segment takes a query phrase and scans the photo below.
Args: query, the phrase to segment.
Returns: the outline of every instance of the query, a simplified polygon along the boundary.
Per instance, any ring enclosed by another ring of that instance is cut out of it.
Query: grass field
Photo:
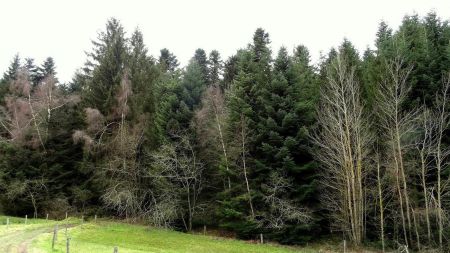
[[[66,252],[66,238],[70,237],[70,253],[93,253],[112,252],[116,245],[119,253],[141,253],[145,252],[154,253],[222,253],[244,253],[291,253],[295,252],[306,253],[319,252],[311,248],[298,248],[267,244],[261,245],[237,240],[227,239],[210,236],[188,234],[167,230],[150,228],[143,226],[107,221],[87,222],[81,223],[81,220],[72,218],[62,221],[48,221],[40,219],[28,219],[28,224],[24,225],[24,219],[10,217],[11,225],[5,226],[6,216],[0,216],[0,252],[20,253]],[[53,230],[57,223],[59,227],[55,249],[51,249]]]

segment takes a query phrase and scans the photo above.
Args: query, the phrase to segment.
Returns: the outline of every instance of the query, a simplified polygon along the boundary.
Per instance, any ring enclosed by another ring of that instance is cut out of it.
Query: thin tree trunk
[[[41,133],[39,128],[38,125],[35,113],[31,103],[31,97],[32,96],[28,95],[28,103],[30,108],[31,114],[36,131],[37,132],[40,143],[44,151],[45,153],[46,151],[46,150]]]
[[[225,144],[221,126],[218,114],[218,111],[215,104],[213,105],[214,109],[216,122],[219,133],[219,136],[221,144],[224,157],[225,161],[226,170],[227,174],[228,188],[230,191],[231,187],[231,182],[229,174],[229,169],[228,158]]]
[[[427,192],[426,185],[426,164],[425,157],[423,153],[423,151],[422,149],[420,154],[421,160],[421,166],[422,188],[424,197],[425,207],[425,216],[427,228],[427,234],[428,242],[431,242],[431,229],[429,213],[429,209]]]
[[[379,158],[377,155],[377,181],[378,189],[379,201],[380,217],[380,221],[381,235],[382,249],[384,253],[385,251],[384,230],[384,212],[383,199],[381,182],[380,171],[380,167]]]
[[[247,191],[252,218],[256,217],[255,216],[252,200],[251,192],[250,189],[249,182],[247,174],[246,159],[246,130],[245,132],[247,125],[246,127],[245,121],[243,115],[241,115],[241,132],[242,152],[242,159],[243,165],[244,175]]]
[[[417,241],[417,248],[420,252],[421,247],[420,240],[420,238],[418,230],[418,225],[416,221],[416,218],[414,210],[412,212],[413,217],[413,221],[416,235]]]
[[[397,123],[396,126],[396,138],[397,150],[398,154],[399,168],[401,175],[401,180],[403,184],[403,192],[404,196],[407,222],[408,222],[408,227],[409,237],[410,241],[412,241],[412,237],[411,235],[412,229],[410,211],[410,206],[407,185],[407,180],[405,172],[405,170],[403,162],[403,154],[401,146],[400,131]],[[398,118],[397,121],[398,123]]]
[[[398,155],[394,154],[394,158],[395,174],[396,184],[398,196],[399,198],[400,210],[402,222],[402,227],[404,236],[405,244],[408,245],[408,238],[406,230],[406,223],[403,205],[403,201],[401,188],[400,183],[400,175],[399,168],[397,160],[397,156]],[[393,152],[395,152],[395,148],[393,146]]]

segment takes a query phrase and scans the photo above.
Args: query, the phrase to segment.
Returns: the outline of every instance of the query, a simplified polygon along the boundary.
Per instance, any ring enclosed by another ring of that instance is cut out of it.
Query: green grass
[[[263,245],[253,244],[243,241],[220,238],[210,236],[196,235],[160,229],[151,229],[145,226],[131,225],[114,222],[101,221],[97,223],[88,223],[68,229],[67,236],[71,238],[70,243],[70,253],[107,252],[113,252],[114,245],[118,247],[120,253],[157,253],[210,253],[238,253],[242,252],[249,253],[289,253],[298,252],[307,253],[318,252],[311,249],[303,249],[266,244]],[[45,233],[35,239],[32,245],[36,252],[52,252],[51,247],[52,233]],[[66,244],[66,236],[64,231],[60,231],[58,235],[58,240],[54,252],[65,252]]]
[[[0,252],[9,252],[13,253],[18,252],[39,252],[30,249],[30,245],[34,239],[45,233],[49,233],[56,224],[61,224],[62,226],[63,221],[56,221],[41,219],[27,219],[27,223],[25,225],[25,219],[21,218],[4,216],[0,216]],[[76,219],[69,219],[63,222],[66,224],[73,224],[79,221]],[[9,225],[7,225],[7,219],[9,219]]]
[[[66,252],[66,238],[70,236],[70,253],[91,253],[113,252],[113,248],[117,246],[120,253],[213,253],[291,253],[295,252],[302,253],[319,252],[311,248],[299,248],[268,244],[261,245],[242,241],[209,236],[189,234],[168,230],[151,228],[139,225],[133,225],[117,222],[98,220],[98,222],[86,222],[82,223],[80,219],[72,218],[61,221],[56,221],[41,219],[28,219],[26,226],[24,218],[0,216],[0,252],[14,253],[18,252],[37,253],[44,253],[48,252],[57,253]],[[53,251],[51,247],[54,225],[59,227],[56,245]],[[6,226],[6,218],[10,218],[10,225]],[[66,227],[68,227],[66,235]]]

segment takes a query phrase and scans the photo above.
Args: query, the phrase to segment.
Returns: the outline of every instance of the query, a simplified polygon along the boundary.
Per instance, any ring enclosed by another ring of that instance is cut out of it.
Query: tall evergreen
[[[223,64],[221,59],[220,54],[217,50],[212,50],[209,56],[208,63],[208,84],[210,85],[214,85],[219,84],[221,73],[222,75],[222,66]]]
[[[204,50],[200,48],[195,51],[195,53],[193,59],[197,64],[201,71],[204,83],[208,84],[209,73],[208,66],[208,59],[205,50]]]
[[[128,66],[128,46],[123,27],[117,19],[112,18],[107,22],[105,31],[99,33],[97,40],[93,41],[94,49],[87,55],[90,57],[84,69],[85,75],[87,79],[86,86],[83,90],[83,97],[88,106],[99,109],[102,114],[107,115],[115,102],[114,94],[122,79],[126,66]]]
[[[16,78],[16,76],[19,69],[21,67],[20,58],[18,54],[16,54],[13,58],[8,69],[4,74],[3,76],[3,80],[8,81],[17,79]]]
[[[179,63],[175,55],[174,55],[167,49],[165,48],[160,50],[159,63],[164,72],[167,71],[173,72],[179,65]]]

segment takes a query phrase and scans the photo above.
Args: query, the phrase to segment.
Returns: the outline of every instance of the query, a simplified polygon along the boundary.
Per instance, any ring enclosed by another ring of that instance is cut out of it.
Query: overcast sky
[[[450,19],[450,0],[375,0],[370,1],[354,0],[350,1],[324,0],[301,1],[289,0],[165,0],[157,1],[119,0],[76,0],[72,1],[58,0],[8,0],[1,0],[0,30],[2,34],[0,41],[0,73],[6,70],[13,56],[18,52],[22,58],[31,56],[39,63],[48,56],[52,56],[55,60],[60,81],[70,81],[76,69],[82,66],[86,59],[85,52],[91,50],[91,40],[96,38],[98,32],[104,29],[106,20],[110,17],[115,17],[120,20],[129,34],[138,26],[143,33],[145,42],[151,54],[158,57],[160,49],[165,47],[172,51],[184,66],[193,55],[196,48],[202,48],[209,51],[216,48],[226,58],[249,43],[256,28],[261,27],[269,32],[274,53],[283,45],[291,51],[295,45],[305,44],[309,49],[315,62],[322,52],[326,53],[330,48],[339,44],[345,37],[351,40],[361,53],[367,46],[372,47],[379,21],[384,20],[396,30],[405,14],[417,13],[422,16],[434,9],[442,19]]]

